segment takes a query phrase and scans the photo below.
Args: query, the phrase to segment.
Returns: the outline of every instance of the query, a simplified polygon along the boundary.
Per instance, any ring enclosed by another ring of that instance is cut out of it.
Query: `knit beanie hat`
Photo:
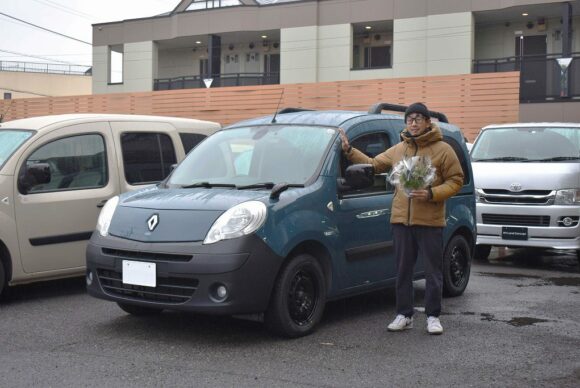
[[[425,104],[424,104],[420,102],[416,102],[408,106],[408,107],[405,111],[404,117],[405,121],[407,120],[407,116],[413,113],[418,113],[422,115],[426,118],[430,117],[429,111]]]

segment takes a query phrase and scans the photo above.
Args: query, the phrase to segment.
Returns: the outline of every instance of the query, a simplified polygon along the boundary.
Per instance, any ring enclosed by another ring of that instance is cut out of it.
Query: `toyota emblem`
[[[153,214],[147,221],[147,223],[149,231],[153,231],[155,229],[159,222],[159,218],[158,214]]]
[[[522,190],[522,185],[519,183],[512,183],[510,186],[510,190],[514,192],[518,192]]]

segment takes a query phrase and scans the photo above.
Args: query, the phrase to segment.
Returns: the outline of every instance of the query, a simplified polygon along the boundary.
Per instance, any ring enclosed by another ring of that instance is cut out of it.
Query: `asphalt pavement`
[[[416,282],[416,309],[414,329],[401,333],[387,333],[387,324],[394,316],[395,297],[392,289],[327,304],[322,323],[313,335],[293,340],[274,338],[255,320],[165,312],[158,317],[140,318],[127,315],[113,303],[92,298],[85,293],[84,279],[70,279],[16,287],[0,303],[0,383],[1,387],[58,386],[140,387],[178,386],[247,387],[383,387],[446,386],[471,387],[580,387],[580,270],[575,252],[543,252],[493,249],[491,261],[474,263],[470,282],[464,296],[445,300],[441,319],[446,333],[440,336],[430,336],[425,331],[425,318],[421,307],[424,289],[424,281]]]

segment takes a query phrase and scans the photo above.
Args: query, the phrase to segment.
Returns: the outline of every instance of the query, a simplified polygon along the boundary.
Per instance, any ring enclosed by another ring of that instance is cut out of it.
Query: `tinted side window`
[[[186,154],[192,149],[200,142],[204,139],[206,138],[206,136],[202,134],[188,133],[179,133],[184,149],[184,150]]]
[[[366,134],[356,138],[351,142],[352,146],[372,158],[387,150],[391,146],[387,134],[383,132],[378,132],[374,133]],[[384,175],[375,175],[375,181],[373,186],[360,190],[353,190],[351,194],[378,193],[392,191],[391,186],[387,187],[386,176]],[[343,159],[341,165],[344,166],[341,171],[343,176],[346,169],[352,163],[342,156]]]
[[[166,134],[154,133],[124,133],[121,137],[121,142],[126,182],[133,185],[138,184],[156,183],[167,177],[170,171],[171,165],[177,163],[174,147],[170,137]]]
[[[460,162],[463,171],[464,177],[464,185],[469,184],[471,180],[471,176],[469,174],[468,164],[467,166],[468,161],[459,143],[454,139],[448,136],[444,136],[442,140],[451,146],[455,152]]]
[[[74,189],[86,189],[102,187],[106,185],[108,180],[108,171],[104,140],[102,136],[97,134],[88,134],[69,137],[55,140],[40,147],[28,157],[25,163],[27,167],[39,163],[45,163],[49,165],[51,177],[49,182],[45,184],[33,184],[27,193],[62,191]]]

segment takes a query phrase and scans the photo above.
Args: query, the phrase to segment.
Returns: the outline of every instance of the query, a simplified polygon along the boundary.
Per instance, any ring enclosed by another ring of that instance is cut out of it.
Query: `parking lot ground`
[[[574,252],[545,252],[493,249],[490,262],[474,262],[470,284],[463,296],[444,300],[442,321],[446,332],[441,336],[429,336],[425,331],[422,309],[424,282],[417,282],[415,328],[402,333],[389,333],[385,328],[394,315],[395,297],[392,289],[329,303],[319,329],[313,335],[293,340],[279,339],[268,334],[260,323],[251,320],[167,312],[158,317],[140,318],[127,315],[114,304],[89,297],[84,291],[84,279],[74,279],[17,287],[0,304],[0,371],[2,387],[43,386],[124,386],[349,387],[457,386],[464,387],[545,387],[580,387],[580,269]]]

